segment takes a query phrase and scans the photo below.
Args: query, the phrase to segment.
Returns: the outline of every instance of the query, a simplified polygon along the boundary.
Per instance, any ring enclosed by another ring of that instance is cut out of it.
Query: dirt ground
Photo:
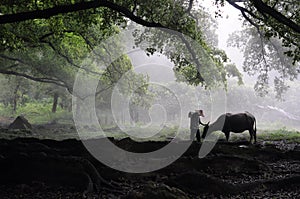
[[[75,139],[57,140],[32,138],[28,137],[22,138],[10,137],[10,139],[0,139],[0,198],[129,198],[235,198],[297,198],[300,194],[300,145],[296,143],[268,142],[260,141],[256,144],[250,144],[245,141],[226,142],[221,139],[205,158],[198,158],[198,154],[201,144],[194,142],[182,156],[170,165],[157,171],[143,174],[134,174],[117,171],[106,166],[90,155],[81,142]],[[154,151],[166,145],[167,141],[156,142],[152,141],[144,142],[137,142],[128,138],[117,140],[111,138],[112,142],[119,147],[129,151],[141,153]],[[90,141],[101,145],[101,139]],[[178,146],[182,143],[178,142]]]

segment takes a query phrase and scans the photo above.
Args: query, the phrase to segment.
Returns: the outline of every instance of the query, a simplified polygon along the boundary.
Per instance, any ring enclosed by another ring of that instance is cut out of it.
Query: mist
[[[152,56],[148,56],[141,50],[137,50],[130,54],[130,59],[133,64],[135,72],[149,78],[149,91],[153,97],[150,104],[147,108],[141,107],[136,109],[138,117],[134,122],[131,115],[127,114],[126,118],[118,120],[123,121],[121,125],[126,124],[131,127],[151,128],[152,127],[174,127],[189,128],[189,123],[188,112],[202,109],[206,117],[200,118],[204,123],[216,121],[217,117],[226,112],[237,113],[248,111],[252,113],[257,119],[257,127],[261,130],[286,128],[288,129],[299,130],[300,126],[300,112],[298,109],[299,90],[297,82],[290,83],[290,87],[282,100],[276,99],[274,88],[270,87],[270,93],[263,97],[253,90],[253,81],[244,81],[244,85],[238,85],[237,78],[229,78],[224,89],[224,85],[214,88],[209,89],[201,86],[192,86],[185,83],[176,81],[173,69],[173,63],[161,54],[155,54]],[[130,105],[124,111],[129,113]]]

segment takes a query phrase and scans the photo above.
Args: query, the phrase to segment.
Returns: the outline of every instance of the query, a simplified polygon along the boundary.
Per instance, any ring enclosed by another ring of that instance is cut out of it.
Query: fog
[[[195,87],[186,85],[185,83],[178,83],[172,70],[173,64],[164,55],[156,54],[152,56],[148,56],[142,51],[138,50],[129,55],[133,64],[135,72],[140,73],[149,77],[150,83],[157,85],[158,84],[166,89],[172,88],[175,94],[172,100],[181,102],[172,107],[175,111],[175,118],[168,118],[166,109],[170,108],[156,101],[152,106],[156,108],[151,110],[152,122],[162,125],[160,121],[165,121],[169,125],[180,125],[184,127],[188,127],[188,120],[187,115],[189,111],[193,111],[197,109],[203,109],[205,114],[205,118],[201,118],[204,122],[213,121],[221,114],[227,112],[241,112],[248,111],[255,115],[257,119],[257,126],[261,129],[275,129],[279,128],[300,129],[300,110],[298,109],[299,91],[299,82],[288,82],[289,88],[283,99],[279,100],[275,98],[274,86],[272,83],[274,77],[274,73],[270,72],[270,91],[268,95],[264,97],[260,97],[253,89],[257,76],[250,76],[243,71],[243,55],[238,48],[227,47],[227,41],[231,33],[242,29],[242,23],[238,11],[230,6],[225,6],[226,14],[221,17],[217,18],[218,24],[217,35],[218,33],[218,47],[224,50],[232,63],[234,63],[242,74],[244,85],[238,85],[236,78],[229,78],[227,92],[222,88],[216,88],[212,90],[205,89],[200,86]],[[207,2],[207,8],[212,15],[215,11],[210,8],[216,8]],[[163,101],[171,100],[166,96],[159,96]]]
[[[164,126],[176,126],[184,128],[189,128],[189,123],[188,112],[200,109],[204,111],[205,117],[201,118],[204,123],[216,120],[219,115],[226,112],[230,112],[235,113],[247,111],[251,112],[256,117],[258,129],[276,129],[281,128],[296,129],[300,130],[300,112],[298,109],[299,90],[297,82],[291,84],[289,89],[283,101],[281,101],[275,98],[275,93],[270,92],[270,94],[264,97],[260,97],[253,89],[253,85],[246,81],[244,85],[237,85],[237,79],[233,78],[228,78],[228,89],[226,90],[222,87],[211,89],[205,89],[200,86],[190,86],[185,83],[177,82],[172,69],[173,65],[165,56],[157,54],[148,57],[142,50],[137,50],[129,55],[134,67],[134,71],[145,76],[149,77],[149,92],[153,94],[153,98],[150,105],[147,110],[142,107],[136,109],[138,117],[136,121],[131,120],[132,115],[128,114],[126,118],[118,125],[126,124],[130,127],[134,127],[138,126],[142,128],[149,128],[155,126],[163,127]],[[128,109],[122,109],[130,113],[130,102]]]

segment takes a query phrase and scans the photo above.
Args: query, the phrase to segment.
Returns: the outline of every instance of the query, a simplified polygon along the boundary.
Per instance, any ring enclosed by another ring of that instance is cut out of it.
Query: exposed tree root
[[[43,152],[33,154],[32,156],[25,153],[20,153],[5,157],[0,158],[0,177],[1,175],[0,184],[14,183],[18,184],[23,183],[29,183],[33,181],[41,181],[56,186],[69,186],[81,191],[85,194],[92,192],[98,192],[103,189],[105,189],[116,192],[121,190],[115,184],[112,184],[101,177],[101,176],[97,170],[91,162],[85,158],[72,156],[68,157],[56,155],[57,156],[48,155]]]

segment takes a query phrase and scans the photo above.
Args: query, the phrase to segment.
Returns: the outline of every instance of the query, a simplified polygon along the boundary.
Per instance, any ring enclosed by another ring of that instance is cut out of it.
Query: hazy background
[[[175,78],[172,70],[173,64],[167,58],[162,55],[146,56],[144,52],[140,51],[133,52],[130,56],[136,72],[149,76],[151,82],[156,83],[161,83],[168,87],[173,84],[178,88],[182,88],[186,93],[182,93],[183,98],[190,99],[189,101],[185,100],[185,104],[181,106],[182,112],[183,126],[188,128],[188,119],[185,115],[190,111],[197,109],[203,109],[206,116],[203,120],[204,122],[213,121],[221,114],[225,112],[241,112],[248,111],[256,115],[258,128],[265,129],[276,129],[281,128],[300,129],[300,112],[298,108],[299,93],[298,82],[289,82],[290,88],[282,101],[276,99],[273,91],[272,84],[273,80],[272,73],[270,75],[270,88],[271,92],[265,97],[261,97],[254,91],[253,87],[256,80],[256,76],[250,76],[243,71],[243,54],[236,48],[228,47],[227,42],[229,35],[235,31],[242,30],[242,22],[239,16],[239,12],[231,6],[225,6],[222,10],[227,12],[221,17],[215,18],[218,22],[218,27],[217,31],[218,37],[218,46],[225,51],[232,63],[234,63],[243,75],[244,85],[238,85],[236,78],[229,78],[228,83],[228,88],[227,92],[221,89],[217,89],[208,91],[200,87],[196,87],[188,86],[182,83],[175,83]],[[152,113],[153,121],[166,121],[163,118],[168,116],[162,116],[161,111],[157,111],[158,115]],[[211,2],[205,1],[207,10],[213,14],[215,6],[211,6]],[[168,124],[177,123],[180,121],[170,120]]]

